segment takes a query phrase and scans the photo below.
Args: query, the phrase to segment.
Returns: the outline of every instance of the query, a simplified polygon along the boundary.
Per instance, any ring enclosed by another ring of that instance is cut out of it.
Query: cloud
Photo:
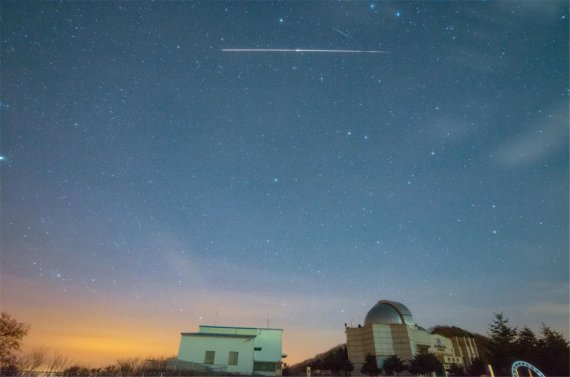
[[[554,154],[562,150],[564,146],[568,144],[568,110],[566,104],[551,114],[542,115],[540,119],[532,127],[528,127],[529,131],[510,141],[500,147],[496,154],[500,164],[509,167],[532,164],[544,161]]]

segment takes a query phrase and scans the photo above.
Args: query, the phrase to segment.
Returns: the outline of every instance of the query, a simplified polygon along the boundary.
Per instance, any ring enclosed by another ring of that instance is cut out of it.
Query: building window
[[[262,349],[262,347],[254,347],[254,351],[261,351]]]
[[[204,364],[214,364],[215,352],[216,351],[206,351],[205,354]]]
[[[237,365],[238,363],[238,352],[231,351],[229,352],[228,361],[228,365]]]
[[[274,362],[254,362],[254,366],[253,370],[259,372],[275,372],[276,370],[276,363]]]

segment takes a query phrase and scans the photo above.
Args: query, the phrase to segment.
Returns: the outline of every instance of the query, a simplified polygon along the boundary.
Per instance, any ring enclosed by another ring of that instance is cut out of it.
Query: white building
[[[198,369],[221,370],[226,369],[227,373],[236,374],[275,376],[281,375],[281,359],[287,356],[282,354],[282,329],[234,327],[211,326],[199,325],[199,332],[189,333],[181,333],[181,338],[178,356],[178,360],[189,368]]]

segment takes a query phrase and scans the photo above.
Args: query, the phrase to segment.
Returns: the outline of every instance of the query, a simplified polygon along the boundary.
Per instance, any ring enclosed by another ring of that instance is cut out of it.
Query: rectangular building
[[[236,374],[275,376],[281,375],[282,353],[282,329],[212,326],[199,325],[199,332],[181,333],[181,338],[178,356],[178,360],[188,365],[194,365],[199,369],[221,370],[226,369],[227,373]]]

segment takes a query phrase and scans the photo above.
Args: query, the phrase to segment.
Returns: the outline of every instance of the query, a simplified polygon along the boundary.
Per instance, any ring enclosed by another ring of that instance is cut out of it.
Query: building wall
[[[256,374],[270,376],[281,375],[282,343],[282,329],[267,329],[236,327],[212,326],[201,325],[198,333],[182,333],[178,360],[204,364],[206,351],[215,351],[215,358],[214,367],[227,367],[227,373]],[[229,351],[238,352],[238,365],[228,365]]]
[[[354,369],[351,375],[358,376],[362,375],[360,370],[365,360],[367,354],[375,355],[374,337],[371,324],[363,327],[357,327],[353,328],[347,327],[346,329],[348,358],[354,364]]]
[[[455,349],[458,355],[463,359],[463,363],[466,368],[470,367],[473,363],[473,359],[480,357],[478,351],[474,338],[468,337],[453,337],[451,339],[453,343]]]
[[[379,324],[372,324],[357,328],[346,328],[348,356],[354,367],[353,376],[362,376],[360,370],[368,353],[376,356],[377,364],[381,367],[384,360],[391,355],[396,355],[403,360],[411,360],[418,352],[429,352],[434,354],[446,367],[453,363],[463,366],[463,358],[460,353],[455,350],[454,343],[451,339],[438,335],[434,335],[419,327],[400,324],[383,325]]]
[[[254,338],[239,337],[237,338],[226,337],[193,335],[182,335],[179,350],[178,359],[184,361],[201,364],[204,364],[206,351],[215,351],[214,363],[211,367],[227,367],[227,373],[236,373],[251,374],[253,370],[253,360]],[[238,365],[228,365],[229,352],[238,352]]]
[[[271,362],[280,362],[282,355],[282,330],[264,329],[259,329],[258,333],[255,339],[255,348],[261,348],[261,350],[254,350],[254,361]]]
[[[443,365],[447,369],[451,364],[456,364],[463,367],[463,359],[457,349],[455,348],[452,340],[446,337],[440,335],[432,334],[431,336],[432,340],[432,344],[429,349],[429,352],[434,354]]]
[[[394,346],[394,354],[398,356],[401,360],[411,360],[413,356],[417,351],[417,347],[416,347],[414,327],[406,325],[397,325],[393,324],[395,325],[390,325],[393,334]]]

